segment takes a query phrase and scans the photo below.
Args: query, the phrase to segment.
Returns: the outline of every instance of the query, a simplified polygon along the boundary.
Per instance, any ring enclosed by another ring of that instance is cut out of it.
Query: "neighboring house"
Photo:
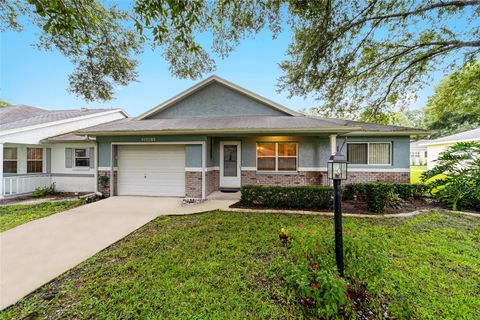
[[[403,127],[372,124],[353,121],[322,118],[300,114],[218,77],[213,76],[196,85],[137,117],[107,123],[81,130],[76,133],[95,138],[98,145],[98,175],[107,177],[99,181],[98,189],[106,195],[174,196],[192,198],[204,198],[214,191],[221,189],[237,189],[246,184],[267,185],[325,185],[329,183],[326,176],[327,159],[337,148],[345,153],[350,163],[347,183],[373,181],[409,182],[410,137],[424,134],[423,130]]]
[[[460,133],[447,136],[432,140],[428,140],[421,144],[423,146],[427,148],[427,169],[432,169],[435,165],[435,161],[439,156],[443,152],[449,147],[459,142],[464,142],[475,141],[480,142],[480,128],[475,129]]]
[[[429,141],[427,140],[418,140],[410,143],[410,165],[417,166],[425,166],[427,163],[427,147],[423,145],[425,143]]]
[[[121,109],[99,109],[57,110],[53,111],[22,105],[0,107],[0,157],[3,161],[0,171],[0,198],[19,196],[31,193],[35,188],[49,185],[54,182],[58,190],[69,192],[93,192],[96,188],[96,169],[94,168],[96,149],[96,141],[84,136],[76,136],[68,133],[91,126],[128,117]]]

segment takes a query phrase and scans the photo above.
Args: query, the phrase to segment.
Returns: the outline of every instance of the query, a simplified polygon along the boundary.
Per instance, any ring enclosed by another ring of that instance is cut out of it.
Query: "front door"
[[[224,141],[220,143],[220,188],[240,188],[241,184],[241,143],[237,141]]]

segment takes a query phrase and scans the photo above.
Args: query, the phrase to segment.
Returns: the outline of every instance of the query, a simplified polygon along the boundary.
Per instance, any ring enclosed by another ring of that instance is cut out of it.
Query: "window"
[[[4,148],[3,161],[3,172],[6,173],[17,173],[17,148]]]
[[[380,143],[374,142],[376,143],[347,143],[347,161],[352,164],[382,165],[391,165],[391,143]]]
[[[298,148],[296,143],[257,143],[257,171],[297,171],[297,154]]]
[[[75,149],[74,158],[75,156],[75,167],[89,167],[90,165],[90,159],[87,153],[87,149],[85,148],[81,148],[83,149]]]
[[[43,172],[43,149],[41,148],[27,148],[27,173],[39,173]]]

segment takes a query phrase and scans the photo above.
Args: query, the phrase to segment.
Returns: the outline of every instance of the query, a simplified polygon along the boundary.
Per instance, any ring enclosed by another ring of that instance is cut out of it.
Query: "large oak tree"
[[[215,69],[215,59],[226,58],[245,37],[252,36],[266,28],[271,30],[273,37],[288,29],[293,35],[285,61],[280,64],[283,74],[279,81],[279,88],[293,95],[315,95],[322,112],[329,114],[363,114],[373,119],[379,114],[390,111],[407,95],[424,85],[435,70],[452,67],[457,68],[478,57],[480,49],[480,1],[468,0],[459,1],[437,0],[379,0],[361,1],[339,0],[250,0],[246,1],[226,0],[136,0],[127,8],[106,5],[94,0],[0,0],[0,27],[20,30],[25,16],[43,31],[39,41],[40,48],[54,48],[70,58],[77,68],[70,76],[70,90],[87,100],[108,100],[113,97],[114,85],[126,85],[137,78],[135,56],[147,45],[163,48],[163,57],[169,62],[171,72],[175,77],[196,79]],[[203,33],[211,34],[213,41],[206,49],[198,39]]]

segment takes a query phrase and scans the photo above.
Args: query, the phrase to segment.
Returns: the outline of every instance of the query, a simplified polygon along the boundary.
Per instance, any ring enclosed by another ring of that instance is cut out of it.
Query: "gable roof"
[[[422,144],[420,145],[427,145],[444,144],[460,142],[475,141],[480,141],[480,127],[475,129],[447,136],[432,140],[426,141]]]
[[[24,107],[26,106],[8,106],[1,109],[6,109],[20,107],[12,112],[10,118],[12,121],[4,123],[0,123],[0,129],[1,131],[17,129],[59,121],[97,114],[107,112],[116,112],[120,111],[126,115],[124,111],[120,109],[89,109],[67,110],[47,110],[31,107],[26,107],[41,110],[43,112],[34,112],[34,114],[29,114]],[[1,112],[0,116],[2,116]]]
[[[157,106],[140,115],[135,119],[142,120],[152,115],[160,112],[172,106],[176,103],[195,93],[209,85],[213,83],[218,83],[229,88],[250,98],[260,102],[266,105],[271,108],[282,112],[290,116],[297,116],[301,115],[301,114],[266,98],[230,82],[224,79],[214,75],[200,82],[186,90]]]

